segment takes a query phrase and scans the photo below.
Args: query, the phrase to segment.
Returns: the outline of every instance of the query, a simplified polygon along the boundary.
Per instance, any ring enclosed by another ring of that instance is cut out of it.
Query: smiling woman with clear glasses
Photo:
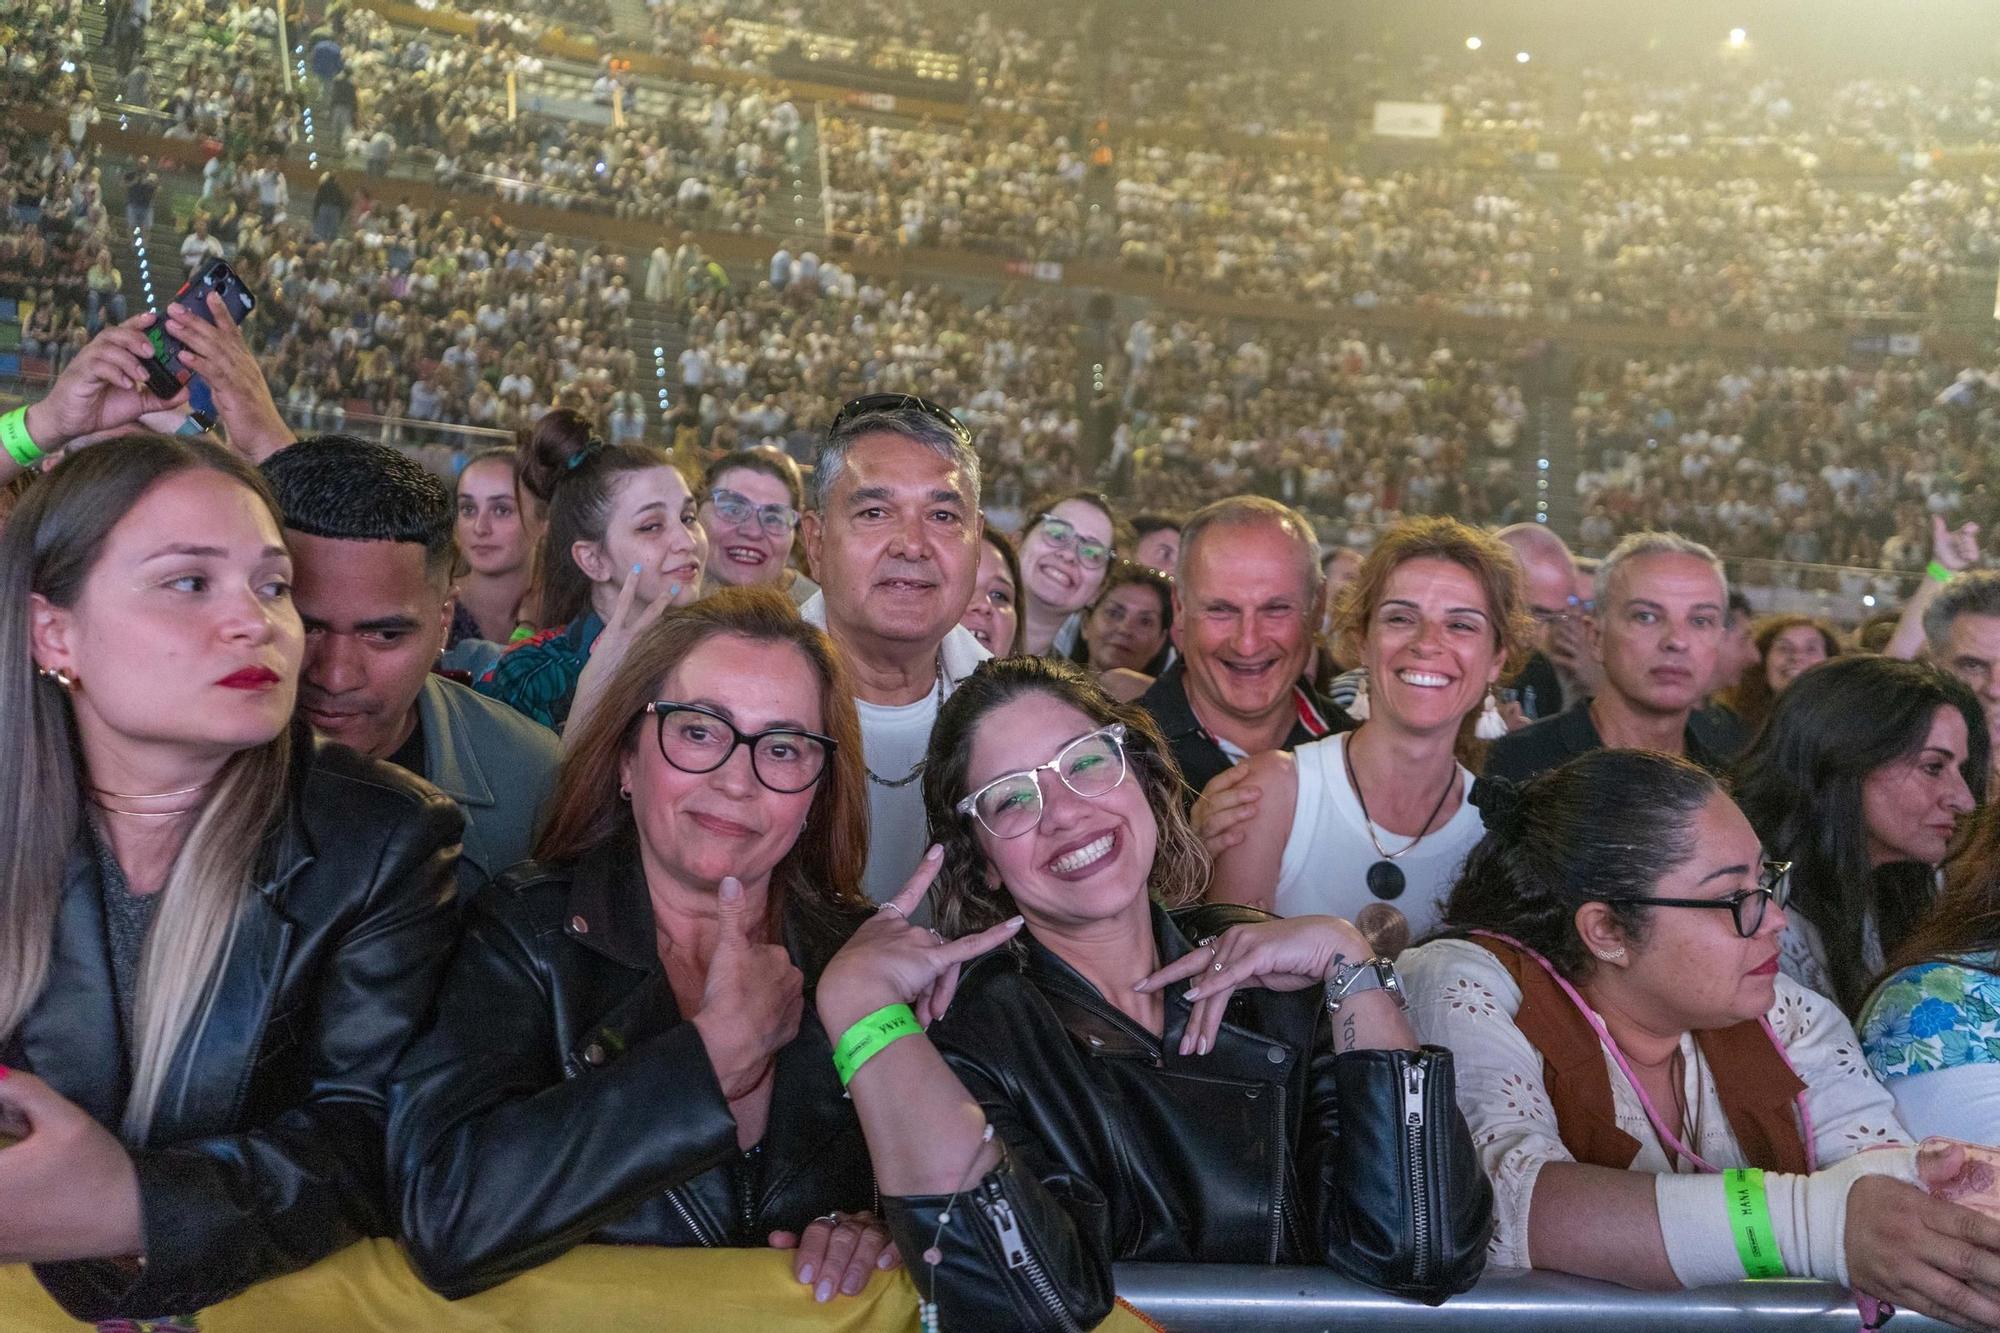
[[[715,587],[766,584],[778,587],[800,606],[818,590],[818,585],[791,565],[803,500],[803,484],[797,464],[773,448],[761,447],[736,451],[709,464],[702,477],[700,518],[709,540],[703,589],[712,591]]]
[[[1104,582],[1117,542],[1117,521],[1108,500],[1096,492],[1077,491],[1036,504],[1019,542],[1023,652],[1070,656],[1081,637],[1082,613],[1095,599]]]
[[[1092,1327],[1110,1311],[1114,1261],[1317,1263],[1379,1288],[1436,1303],[1473,1282],[1490,1223],[1490,1193],[1453,1100],[1451,1062],[1442,1052],[1419,1050],[1403,1016],[1397,975],[1347,922],[1321,916],[1279,921],[1249,908],[1198,904],[1207,862],[1180,808],[1180,775],[1157,725],[1067,662],[1021,656],[983,663],[944,704],[927,755],[923,795],[936,846],[904,890],[862,928],[823,973],[816,1001],[829,1033],[898,1033],[843,1071],[870,1146],[891,1229],[942,1327],[1033,1329]],[[929,894],[937,932],[908,922]]]

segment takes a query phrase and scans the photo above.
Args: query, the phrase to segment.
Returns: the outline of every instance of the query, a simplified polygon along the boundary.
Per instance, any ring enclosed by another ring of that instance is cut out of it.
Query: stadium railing
[[[489,1333],[493,1330],[590,1328],[594,1333],[654,1333],[663,1328],[705,1333],[904,1333],[916,1323],[917,1291],[901,1272],[873,1282],[859,1295],[819,1305],[793,1277],[789,1257],[770,1250],[675,1250],[633,1246],[583,1246],[487,1291],[450,1303],[421,1286],[393,1241],[360,1242],[300,1272],[260,1284],[199,1314],[201,1333],[264,1333],[272,1329],[341,1329],[353,1333]],[[1832,1284],[1787,1280],[1743,1283],[1679,1292],[1639,1292],[1560,1274],[1490,1269],[1472,1289],[1437,1308],[1386,1295],[1320,1268],[1128,1263],[1115,1271],[1121,1306],[1101,1328],[1107,1333],[1142,1333],[1147,1321],[1172,1333],[1337,1333],[1341,1330],[1466,1330],[1470,1333],[1541,1333],[1545,1330],[1616,1330],[1620,1333],[1675,1333],[1695,1327],[1845,1333],[1859,1324],[1855,1303]],[[0,1304],[9,1333],[82,1333],[86,1327],[65,1319],[24,1267],[0,1267]],[[1902,1313],[1890,1325],[1898,1333],[1933,1333],[1944,1325]]]

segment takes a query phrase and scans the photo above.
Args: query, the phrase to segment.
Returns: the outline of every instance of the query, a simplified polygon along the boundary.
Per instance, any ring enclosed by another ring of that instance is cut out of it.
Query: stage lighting
[[[1531,58],[1530,53],[1525,51],[1517,51],[1515,58],[1518,63],[1525,64],[1529,62]]]
[[[1728,37],[1728,44],[1733,48],[1741,48],[1748,44],[1747,30],[1741,27],[1735,27],[1730,30]]]
[[[1483,41],[1479,36],[1468,36],[1465,40],[1465,47],[1470,51],[1477,51],[1481,49],[1483,45]]]

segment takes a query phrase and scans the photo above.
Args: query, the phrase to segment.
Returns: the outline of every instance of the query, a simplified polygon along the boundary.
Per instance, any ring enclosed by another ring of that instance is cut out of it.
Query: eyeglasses
[[[1793,863],[1788,861],[1766,861],[1762,863],[1758,887],[1725,897],[1713,899],[1667,898],[1639,896],[1607,897],[1594,900],[1616,905],[1713,909],[1728,909],[1732,912],[1737,933],[1744,939],[1752,938],[1764,922],[1768,907],[1774,903],[1781,911],[1788,905],[1790,894],[1789,876]]]
[[[773,728],[746,735],[715,711],[704,706],[670,701],[648,703],[642,711],[657,717],[656,738],[662,758],[674,768],[693,775],[713,772],[728,762],[739,746],[750,746],[753,774],[764,787],[781,794],[794,794],[812,787],[824,773],[828,758],[838,747],[831,737],[793,728]]]
[[[731,527],[742,528],[757,524],[771,537],[782,537],[794,529],[800,517],[798,511],[786,505],[773,503],[758,505],[739,493],[725,489],[711,490],[709,499],[718,516]]]
[[[843,427],[860,417],[871,413],[914,410],[936,421],[947,428],[965,445],[972,444],[972,433],[956,416],[940,405],[916,395],[903,393],[875,393],[861,396],[849,401],[838,410],[827,429],[829,434],[837,434]]]
[[[1064,550],[1073,550],[1079,562],[1086,568],[1103,568],[1111,558],[1112,550],[1107,544],[1079,537],[1073,524],[1052,516],[1042,516],[1039,531],[1051,545]]]
[[[1585,599],[1572,594],[1567,599],[1566,608],[1559,610],[1536,606],[1530,606],[1530,614],[1537,623],[1544,625],[1568,623],[1576,619],[1589,617],[1595,613],[1595,599]]]
[[[962,799],[953,809],[962,816],[971,815],[995,838],[1010,839],[1024,835],[1038,826],[1044,806],[1039,773],[1053,771],[1071,791],[1084,798],[1100,798],[1119,786],[1126,776],[1125,731],[1123,724],[1114,724],[1069,742],[1046,764],[998,777]]]

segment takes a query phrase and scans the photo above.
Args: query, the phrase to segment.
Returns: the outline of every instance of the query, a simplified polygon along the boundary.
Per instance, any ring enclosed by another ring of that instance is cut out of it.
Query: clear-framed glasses
[[[711,773],[726,764],[740,746],[750,747],[753,774],[763,786],[777,793],[794,794],[812,787],[824,773],[829,758],[837,749],[837,742],[828,736],[792,728],[772,728],[746,735],[717,712],[699,704],[660,701],[647,704],[643,711],[656,719],[656,738],[662,758],[675,769],[692,774]]]
[[[756,525],[772,537],[782,537],[793,531],[799,520],[799,512],[787,505],[773,503],[758,505],[739,493],[726,489],[713,489],[709,499],[719,517],[732,527],[744,528]]]
[[[1042,516],[1040,523],[1040,531],[1048,542],[1059,549],[1073,550],[1080,564],[1093,569],[1105,567],[1112,554],[1111,546],[1079,536],[1073,524],[1052,516]]]
[[[1100,798],[1119,786],[1126,776],[1125,726],[1113,724],[1068,742],[1047,764],[997,777],[962,799],[954,808],[959,815],[974,817],[994,838],[1011,839],[1028,833],[1039,824],[1044,805],[1039,774],[1050,770],[1072,791],[1083,798]]]
[[[1620,905],[1706,909],[1728,909],[1732,912],[1735,928],[1740,937],[1748,939],[1754,936],[1763,924],[1769,906],[1775,904],[1782,912],[1788,904],[1790,893],[1789,876],[1793,863],[1788,861],[1763,861],[1758,886],[1726,897],[1711,899],[1670,898],[1642,896],[1606,897],[1596,901]]]

